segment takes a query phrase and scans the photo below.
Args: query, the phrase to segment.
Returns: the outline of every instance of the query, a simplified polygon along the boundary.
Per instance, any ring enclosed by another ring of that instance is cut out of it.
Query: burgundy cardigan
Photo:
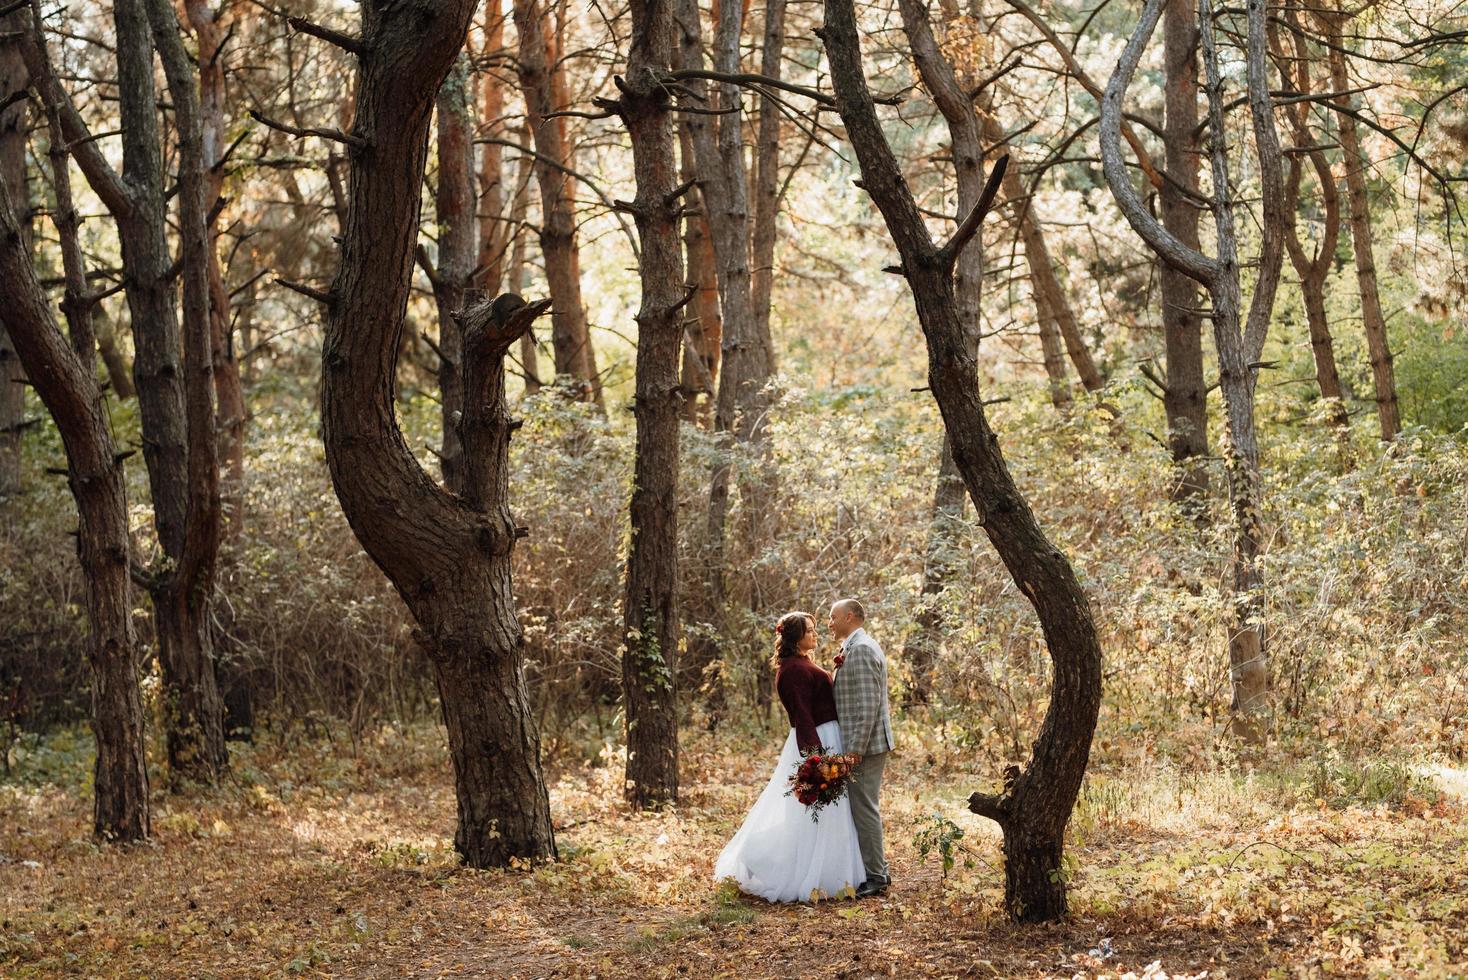
[[[826,672],[807,657],[795,655],[781,662],[777,677],[777,691],[796,734],[797,744],[801,751],[822,748],[821,742],[816,730],[819,725],[837,720],[832,681]]]

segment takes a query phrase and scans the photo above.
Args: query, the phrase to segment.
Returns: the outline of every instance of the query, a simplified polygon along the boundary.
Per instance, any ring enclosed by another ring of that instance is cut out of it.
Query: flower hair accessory
[[[776,624],[775,631],[777,635],[783,635],[783,629],[785,624],[782,622]]]

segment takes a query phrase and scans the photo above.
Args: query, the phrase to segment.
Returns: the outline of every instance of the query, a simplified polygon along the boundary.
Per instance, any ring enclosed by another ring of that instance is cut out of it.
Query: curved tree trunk
[[[1332,169],[1310,126],[1310,103],[1302,102],[1287,109],[1296,145],[1305,148],[1316,177],[1324,216],[1323,229],[1313,257],[1306,254],[1298,229],[1298,209],[1302,176],[1301,152],[1289,155],[1284,210],[1287,222],[1284,237],[1285,248],[1300,281],[1318,386],[1327,407],[1328,419],[1336,433],[1343,467],[1351,467],[1350,425],[1336,363],[1325,303],[1325,288],[1335,257],[1340,232],[1340,196]],[[1312,89],[1309,54],[1302,32],[1293,31],[1295,57],[1290,59],[1279,43],[1278,31],[1270,34],[1281,76],[1293,80],[1299,94],[1309,95]],[[1297,12],[1289,11],[1290,24],[1298,26]]]
[[[677,602],[677,492],[679,457],[679,419],[683,395],[678,376],[684,302],[674,128],[663,78],[671,67],[673,48],[672,0],[633,0],[627,78],[615,107],[631,135],[637,191],[632,205],[640,242],[641,307],[637,315],[638,335],[634,408],[637,430],[623,614],[623,682],[627,746],[626,795],[635,806],[646,807],[676,802],[678,794],[678,728],[676,664],[680,636]]]
[[[58,427],[67,456],[69,484],[79,510],[78,557],[83,576],[89,631],[87,654],[91,673],[92,725],[97,751],[94,767],[93,833],[104,840],[131,841],[148,837],[150,826],[142,701],[139,686],[140,651],[131,623],[128,516],[122,459],[113,442],[104,396],[96,382],[91,360],[80,358],[63,337],[35,273],[14,206],[13,174],[0,172],[0,299],[17,353]],[[68,291],[85,290],[84,271],[68,263]]]
[[[183,47],[176,13],[163,0],[119,0],[113,5],[122,121],[123,173],[116,173],[65,94],[36,39],[21,42],[28,67],[46,102],[55,106],[68,145],[81,170],[116,221],[124,264],[130,272],[124,286],[134,335],[134,371],[156,529],[165,560],[147,576],[154,608],[165,692],[170,769],[187,778],[213,781],[227,767],[222,704],[216,682],[207,612],[220,536],[218,483],[207,274],[203,264],[208,248],[206,187],[197,84]],[[175,299],[152,53],[156,40],[169,83],[180,136],[178,192],[185,307],[182,332]]]
[[[456,497],[437,485],[420,466],[398,430],[394,407],[398,351],[407,305],[431,112],[436,94],[464,42],[474,5],[470,0],[441,0],[416,6],[366,0],[356,109],[350,135],[365,142],[351,160],[340,267],[329,289],[322,362],[322,424],[328,464],[346,518],[366,552],[390,579],[420,626],[416,635],[433,665],[449,739],[459,811],[456,845],[468,864],[478,867],[505,866],[513,859],[555,855],[548,799],[539,762],[539,741],[524,681],[522,639],[512,597],[510,557],[518,532],[508,511],[508,440],[512,426],[504,407],[503,357],[545,307],[506,296],[467,310],[463,318],[465,405],[459,432],[465,448],[464,492]]]
[[[1268,87],[1265,0],[1248,0],[1246,58],[1247,88],[1261,190],[1263,232],[1255,288],[1245,320],[1242,309],[1237,242],[1225,136],[1222,83],[1208,0],[1200,0],[1200,37],[1206,75],[1217,258],[1211,258],[1183,243],[1149,213],[1131,183],[1120,150],[1121,101],[1160,16],[1163,0],[1148,0],[1138,25],[1124,49],[1103,97],[1099,139],[1105,176],[1121,211],[1140,236],[1166,261],[1207,287],[1213,302],[1212,315],[1228,437],[1223,448],[1227,461],[1233,533],[1232,575],[1234,615],[1228,639],[1234,731],[1250,740],[1261,740],[1270,691],[1265,653],[1259,557],[1263,548],[1262,497],[1254,407],[1257,374],[1283,262],[1284,198],[1281,155]]]
[[[968,241],[975,236],[999,183],[993,175],[980,200],[945,246],[934,244],[882,131],[866,84],[852,0],[825,0],[826,22],[818,31],[827,52],[838,108],[861,167],[863,184],[879,208],[900,255],[927,344],[930,385],[952,442],[955,461],[983,526],[1005,566],[1037,612],[1054,666],[1052,697],[1028,767],[1009,780],[1003,796],[973,795],[971,808],[998,821],[1005,835],[1006,905],[1013,917],[1028,921],[1057,919],[1066,911],[1066,886],[1061,864],[1063,833],[1083,778],[1100,703],[1100,649],[1087,600],[1065,556],[1048,541],[1010,475],[980,400],[976,364],[954,292],[953,267]]]

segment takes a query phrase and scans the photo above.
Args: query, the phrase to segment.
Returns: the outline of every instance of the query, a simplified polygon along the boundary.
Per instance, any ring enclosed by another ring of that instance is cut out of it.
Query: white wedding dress
[[[774,902],[808,901],[837,897],[844,889],[860,887],[866,876],[848,799],[844,798],[822,809],[818,822],[813,821],[805,806],[786,793],[792,775],[801,759],[792,727],[768,783],[744,821],[743,825],[722,851],[715,865],[715,881],[734,879],[743,892]],[[833,721],[816,727],[822,745],[830,752],[842,752],[839,724]]]

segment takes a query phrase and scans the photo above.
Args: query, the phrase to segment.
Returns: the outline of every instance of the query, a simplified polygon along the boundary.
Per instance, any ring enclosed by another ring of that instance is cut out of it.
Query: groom
[[[848,794],[867,879],[857,890],[858,898],[884,893],[890,884],[889,870],[885,859],[882,820],[879,809],[880,788],[887,757],[894,745],[889,713],[886,664],[882,649],[863,628],[865,616],[861,602],[847,597],[831,606],[829,627],[842,646],[834,681],[834,693],[844,752],[856,756],[858,764],[851,778]]]

